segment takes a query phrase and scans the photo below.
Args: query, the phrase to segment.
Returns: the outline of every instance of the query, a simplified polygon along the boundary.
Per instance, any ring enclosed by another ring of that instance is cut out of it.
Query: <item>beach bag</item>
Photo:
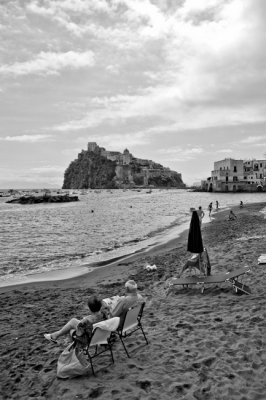
[[[57,367],[57,378],[72,378],[78,376],[83,375],[87,373],[90,366],[87,361],[85,356],[82,351],[82,350],[77,347],[74,342],[69,344],[60,355],[58,360]]]

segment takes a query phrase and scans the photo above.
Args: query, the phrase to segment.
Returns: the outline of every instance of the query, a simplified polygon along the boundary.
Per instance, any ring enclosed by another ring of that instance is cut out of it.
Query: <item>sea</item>
[[[56,271],[61,271],[61,278],[68,277],[68,271],[79,271],[83,273],[119,257],[125,256],[138,251],[145,251],[151,247],[177,237],[183,231],[189,227],[191,216],[191,208],[197,208],[201,205],[205,213],[204,222],[211,222],[207,209],[209,202],[213,202],[214,214],[217,200],[221,209],[229,208],[243,201],[244,205],[248,203],[266,201],[266,193],[216,193],[194,192],[183,189],[140,189],[136,190],[91,190],[79,195],[79,201],[66,203],[48,203],[23,205],[6,203],[8,198],[0,197],[0,215],[1,227],[0,244],[1,248],[0,269],[0,287],[28,281],[29,277],[34,276],[36,280],[43,280],[43,275]]]

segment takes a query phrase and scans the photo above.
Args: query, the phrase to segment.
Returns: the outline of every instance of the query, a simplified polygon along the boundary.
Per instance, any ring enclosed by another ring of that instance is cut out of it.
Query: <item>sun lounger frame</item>
[[[243,277],[250,272],[250,269],[247,265],[246,267],[240,268],[228,273],[210,276],[193,276],[185,278],[174,278],[170,284],[169,289],[176,285],[182,285],[183,287],[187,287],[190,285],[200,285],[201,289],[201,293],[204,293],[205,285],[212,284],[219,284],[224,282],[231,284],[237,293],[239,291],[247,294],[251,293],[248,287],[241,281],[238,279],[240,276],[242,281]]]

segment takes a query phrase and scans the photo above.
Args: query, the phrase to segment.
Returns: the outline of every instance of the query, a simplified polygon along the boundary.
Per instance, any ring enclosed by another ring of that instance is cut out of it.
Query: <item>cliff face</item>
[[[115,171],[116,163],[107,159],[99,154],[92,152],[85,151],[79,154],[78,158],[70,163],[69,167],[65,170],[64,178],[63,189],[77,189],[100,188],[114,188],[115,184],[113,180],[116,175]]]
[[[83,151],[79,154],[77,159],[71,162],[64,175],[63,189],[114,188],[141,186],[147,187],[151,185],[155,187],[172,187],[181,188],[185,187],[180,174],[174,171],[171,171],[159,164],[153,163],[151,168],[139,164],[138,159],[132,158],[128,164],[122,164],[119,162],[111,160],[104,156],[97,149],[94,151]]]

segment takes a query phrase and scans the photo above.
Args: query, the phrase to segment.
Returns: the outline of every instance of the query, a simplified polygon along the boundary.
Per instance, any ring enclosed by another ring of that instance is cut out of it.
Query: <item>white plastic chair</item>
[[[131,335],[138,330],[142,330],[141,331],[145,339],[147,345],[148,345],[148,341],[147,339],[141,323],[141,320],[145,303],[140,303],[140,304],[132,308],[131,308],[126,312],[124,320],[121,326],[117,329],[116,333],[118,334],[121,341],[123,345],[125,351],[128,357],[130,358],[129,354],[126,347],[123,339],[124,339]]]
[[[112,334],[115,330],[116,329],[119,322],[119,318],[115,317],[111,320],[115,320],[115,329],[111,330],[104,329],[98,326],[95,327],[93,331],[92,335],[87,346],[84,350],[84,353],[87,357],[90,362],[93,375],[95,375],[95,373],[92,360],[98,356],[106,352],[106,351],[110,351],[110,355],[111,357],[112,363],[114,363],[114,359],[112,349],[112,342],[110,339]],[[93,355],[91,350],[94,348],[94,352]]]

